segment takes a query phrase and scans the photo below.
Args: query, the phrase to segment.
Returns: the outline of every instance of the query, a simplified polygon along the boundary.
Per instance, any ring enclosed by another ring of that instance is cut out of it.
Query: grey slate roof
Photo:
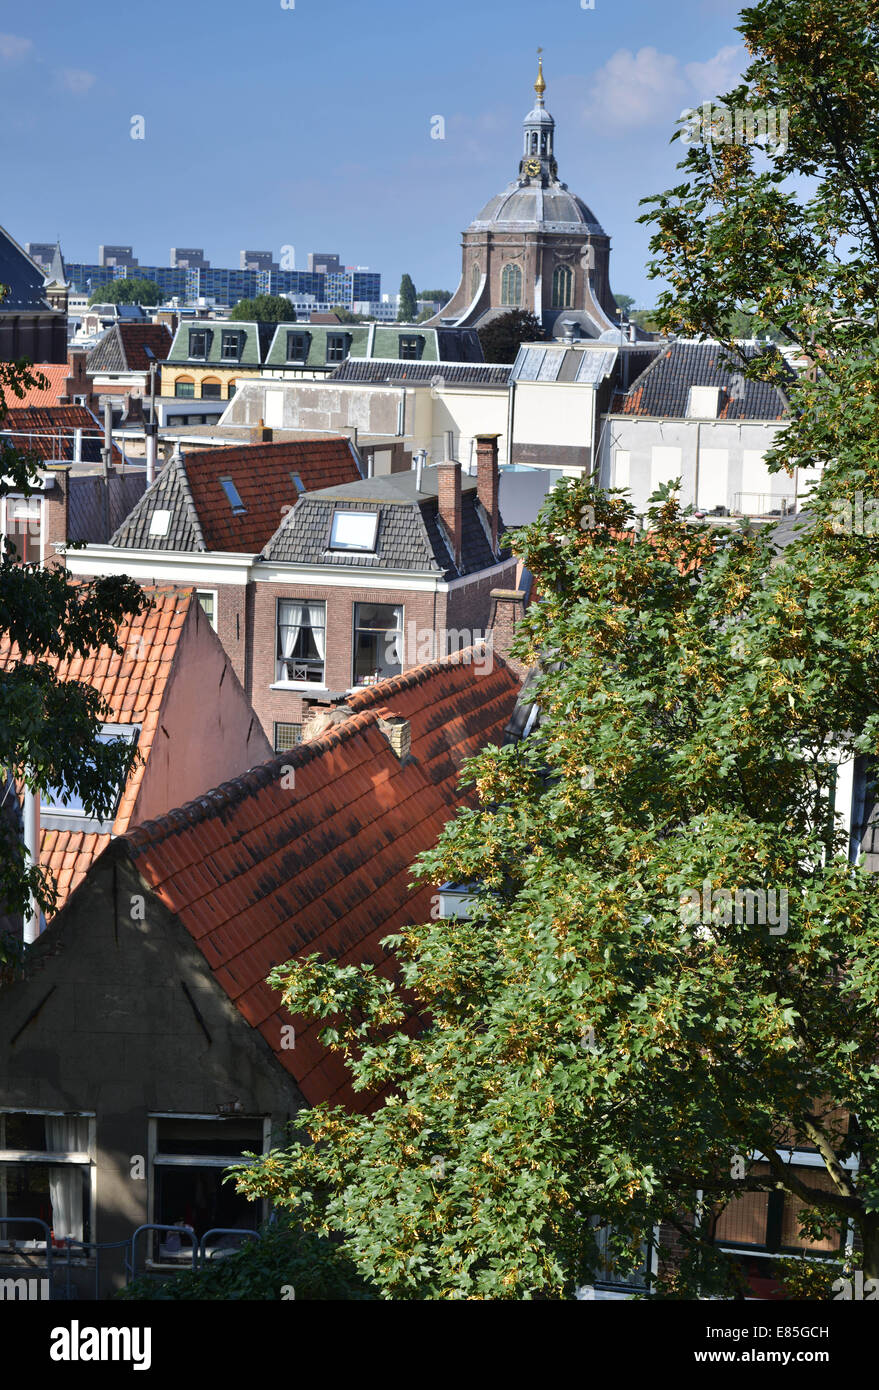
[[[611,413],[655,417],[686,418],[689,387],[694,386],[720,387],[721,393],[717,419],[779,420],[787,411],[779,389],[768,383],[746,379],[732,357],[716,342],[674,341],[649,365],[633,383],[627,392],[614,396]],[[743,346],[742,351],[748,359],[777,349],[759,346]]]
[[[0,285],[6,287],[6,294],[0,301],[0,313],[49,313],[50,307],[44,293],[45,273],[4,229],[0,226]]]
[[[507,387],[511,372],[511,367],[471,363],[461,363],[365,359],[349,358],[330,375],[327,380],[379,383],[392,382],[420,383],[454,385],[483,385]]]
[[[167,463],[152,486],[141,498],[111,537],[110,543],[119,547],[167,551],[206,551],[207,547],[192,499],[184,467],[176,457]],[[150,524],[156,509],[167,510],[171,513],[167,536],[150,535]]]
[[[105,530],[103,501],[104,483],[101,476],[71,474],[69,481],[69,500],[67,541],[81,541],[89,543],[107,543],[109,536]],[[109,505],[110,535],[118,528],[143,496],[146,486],[146,472],[112,473],[109,480]]]
[[[422,571],[449,579],[483,570],[497,563],[497,557],[493,555],[476,490],[476,478],[462,476],[462,553],[460,570],[456,569],[439,520],[435,468],[424,469],[422,490],[416,494],[414,469],[304,494],[279,528],[260,557],[266,561],[360,569]],[[375,554],[329,550],[333,514],[337,508],[379,515]]]

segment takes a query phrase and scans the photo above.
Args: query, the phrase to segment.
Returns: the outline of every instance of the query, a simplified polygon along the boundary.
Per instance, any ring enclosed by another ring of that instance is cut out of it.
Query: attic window
[[[423,353],[425,341],[423,335],[399,335],[399,359],[404,360],[420,360]]]
[[[336,510],[333,517],[330,544],[330,549],[365,552],[374,552],[378,521],[378,513],[353,512]]]
[[[687,418],[715,419],[718,417],[720,388],[715,386],[694,386],[689,387],[687,407]]]
[[[219,479],[221,485],[231,506],[234,515],[240,515],[245,513],[246,509],[243,503],[237,488],[231,478],[226,477]]]
[[[46,788],[40,795],[40,807],[46,828],[57,828],[50,820],[59,816],[76,820],[78,828],[98,829],[100,822],[84,810],[82,797],[63,786]],[[140,729],[140,725],[104,723],[97,737],[97,742],[105,744],[122,739],[132,747],[136,742]],[[116,790],[116,798],[105,823],[111,827],[124,783],[120,783]],[[83,826],[82,821],[89,821],[89,826]]]
[[[290,475],[295,487],[300,495],[306,490],[303,481],[298,473],[291,473]]]
[[[189,334],[189,356],[193,359],[206,359],[208,354],[208,348],[209,336],[207,330],[191,330]]]
[[[287,331],[287,338],[286,357],[288,361],[302,363],[307,361],[310,347],[311,335],[304,332],[291,332]]]
[[[242,353],[242,343],[243,335],[238,331],[223,330],[221,338],[221,359],[238,361]]]
[[[166,509],[155,509],[150,520],[149,532],[149,536],[154,537],[167,537],[169,532],[171,517],[171,511]]]

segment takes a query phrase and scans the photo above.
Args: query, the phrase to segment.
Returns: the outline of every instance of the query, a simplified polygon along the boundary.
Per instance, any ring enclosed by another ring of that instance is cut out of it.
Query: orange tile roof
[[[62,661],[47,655],[45,659],[61,680],[76,680],[94,687],[110,707],[108,722],[141,725],[137,746],[141,757],[130,772],[122,792],[112,831],[117,836],[127,831],[159,720],[159,713],[181,632],[193,598],[193,590],[177,588],[143,588],[154,601],[154,607],[124,621],[119,628],[120,655],[104,645],[85,658],[79,656]],[[110,836],[84,831],[45,831],[41,837],[41,864],[53,871],[59,891],[59,908],[81,880],[94,858],[108,844]],[[0,671],[19,663],[20,651],[4,633],[0,637]]]
[[[10,394],[6,404],[12,408],[26,408],[58,405],[59,397],[65,394],[65,384],[71,373],[69,364],[39,363],[29,370],[40,373],[47,378],[49,383],[46,388],[33,387],[26,389],[22,397]]]
[[[258,1029],[311,1105],[328,1099],[363,1110],[376,1100],[354,1091],[342,1060],[328,1053],[317,1037],[324,1023],[289,1016],[264,980],[274,964],[315,951],[345,963],[373,962],[382,974],[393,974],[396,963],[379,944],[383,937],[429,915],[431,888],[411,889],[411,865],[417,854],[433,845],[445,823],[474,793],[457,788],[462,761],[489,743],[500,744],[520,689],[512,669],[495,656],[493,670],[482,672],[465,651],[352,695],[348,703],[352,715],[313,741],[301,745],[158,820],[133,828],[125,837],[137,869],[197,942],[214,976],[247,1021]],[[390,747],[378,720],[392,713],[411,722],[411,757],[402,764]],[[282,1048],[282,1025],[295,1026],[295,1048]],[[284,768],[293,769],[294,788],[283,787]]]
[[[346,436],[326,436],[315,440],[275,443],[261,443],[189,453],[185,459],[186,475],[207,548],[212,551],[259,552],[275,532],[300,495],[291,475],[298,473],[307,492],[359,480],[361,476]],[[235,515],[219,479],[226,477],[232,480],[246,509],[244,515]]]
[[[100,461],[100,451],[103,441],[103,428],[95,415],[86,407],[79,405],[43,405],[24,408],[10,408],[0,424],[0,432],[12,435],[12,444],[21,451],[32,453],[44,461],[63,460],[72,461],[75,429],[83,429],[82,457],[90,461]],[[111,463],[118,465],[125,461],[115,443],[112,447]]]

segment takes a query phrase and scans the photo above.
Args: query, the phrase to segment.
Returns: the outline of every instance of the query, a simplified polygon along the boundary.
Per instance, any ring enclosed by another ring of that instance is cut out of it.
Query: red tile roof
[[[119,642],[124,650],[119,655],[104,645],[86,658],[77,657],[61,662],[51,656],[44,658],[62,680],[76,680],[93,686],[111,708],[107,722],[141,725],[137,746],[141,757],[128,775],[112,829],[117,836],[127,830],[144,774],[145,764],[158,726],[159,712],[184,622],[193,600],[193,590],[144,588],[154,602],[154,607],[123,622],[119,629]],[[43,831],[41,837],[41,863],[53,871],[59,891],[59,908],[84,876],[93,860],[109,841],[109,836],[86,831]],[[6,634],[0,635],[0,671],[18,664],[21,656]]]
[[[59,397],[65,394],[65,384],[71,373],[68,364],[41,363],[35,365],[31,370],[40,374],[48,379],[48,386],[44,388],[33,387],[27,389],[21,398],[10,393],[6,404],[12,408],[26,408],[58,405]]]
[[[84,461],[99,461],[103,440],[103,429],[96,416],[83,405],[56,405],[10,409],[0,424],[0,433],[11,435],[14,446],[20,451],[34,454],[43,461],[73,461],[74,433],[77,428],[83,430],[82,456]],[[114,443],[110,462],[117,465],[123,463],[122,455]]]
[[[213,449],[185,455],[187,479],[208,550],[258,553],[273,535],[300,495],[291,475],[298,473],[307,492],[358,480],[361,476],[345,436],[330,436],[314,440],[278,443],[260,443],[239,447]],[[244,514],[235,515],[219,479],[226,477],[233,481],[245,508]]]
[[[155,360],[163,361],[167,358],[172,342],[172,336],[166,324],[151,324],[121,323],[116,326],[122,341],[122,347],[128,370],[149,372],[151,358],[145,352],[146,347],[150,348]]]
[[[446,822],[473,793],[457,789],[462,761],[489,743],[500,744],[519,692],[519,680],[498,657],[485,672],[464,653],[429,664],[349,697],[350,717],[319,736],[166,816],[129,831],[126,837],[137,869],[197,942],[212,972],[244,1018],[261,1033],[311,1105],[327,1100],[365,1110],[375,1099],[353,1091],[345,1066],[318,1041],[323,1023],[289,1016],[264,980],[274,964],[315,952],[349,963],[374,962],[381,974],[392,975],[396,965],[379,944],[383,937],[429,915],[431,890],[410,888],[412,861],[434,843]],[[411,757],[401,764],[378,722],[391,713],[410,721]],[[281,1028],[293,1022],[296,1047],[283,1049]],[[294,788],[283,787],[284,769],[293,769]]]

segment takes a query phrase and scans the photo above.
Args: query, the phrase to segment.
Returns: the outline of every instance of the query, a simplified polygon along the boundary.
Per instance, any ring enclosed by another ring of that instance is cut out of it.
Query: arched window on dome
[[[538,151],[538,135],[536,131],[531,134],[531,152],[535,155]]]
[[[541,136],[541,153],[546,156],[547,150],[547,135],[544,131]]]
[[[522,270],[518,265],[509,264],[504,267],[501,276],[501,304],[506,307],[520,307],[522,300]]]
[[[569,266],[558,265],[553,272],[552,293],[552,308],[565,308],[572,307],[573,291],[573,272]]]
[[[473,264],[471,271],[471,282],[470,287],[471,301],[475,298],[479,290],[482,276],[481,270],[478,264]]]

